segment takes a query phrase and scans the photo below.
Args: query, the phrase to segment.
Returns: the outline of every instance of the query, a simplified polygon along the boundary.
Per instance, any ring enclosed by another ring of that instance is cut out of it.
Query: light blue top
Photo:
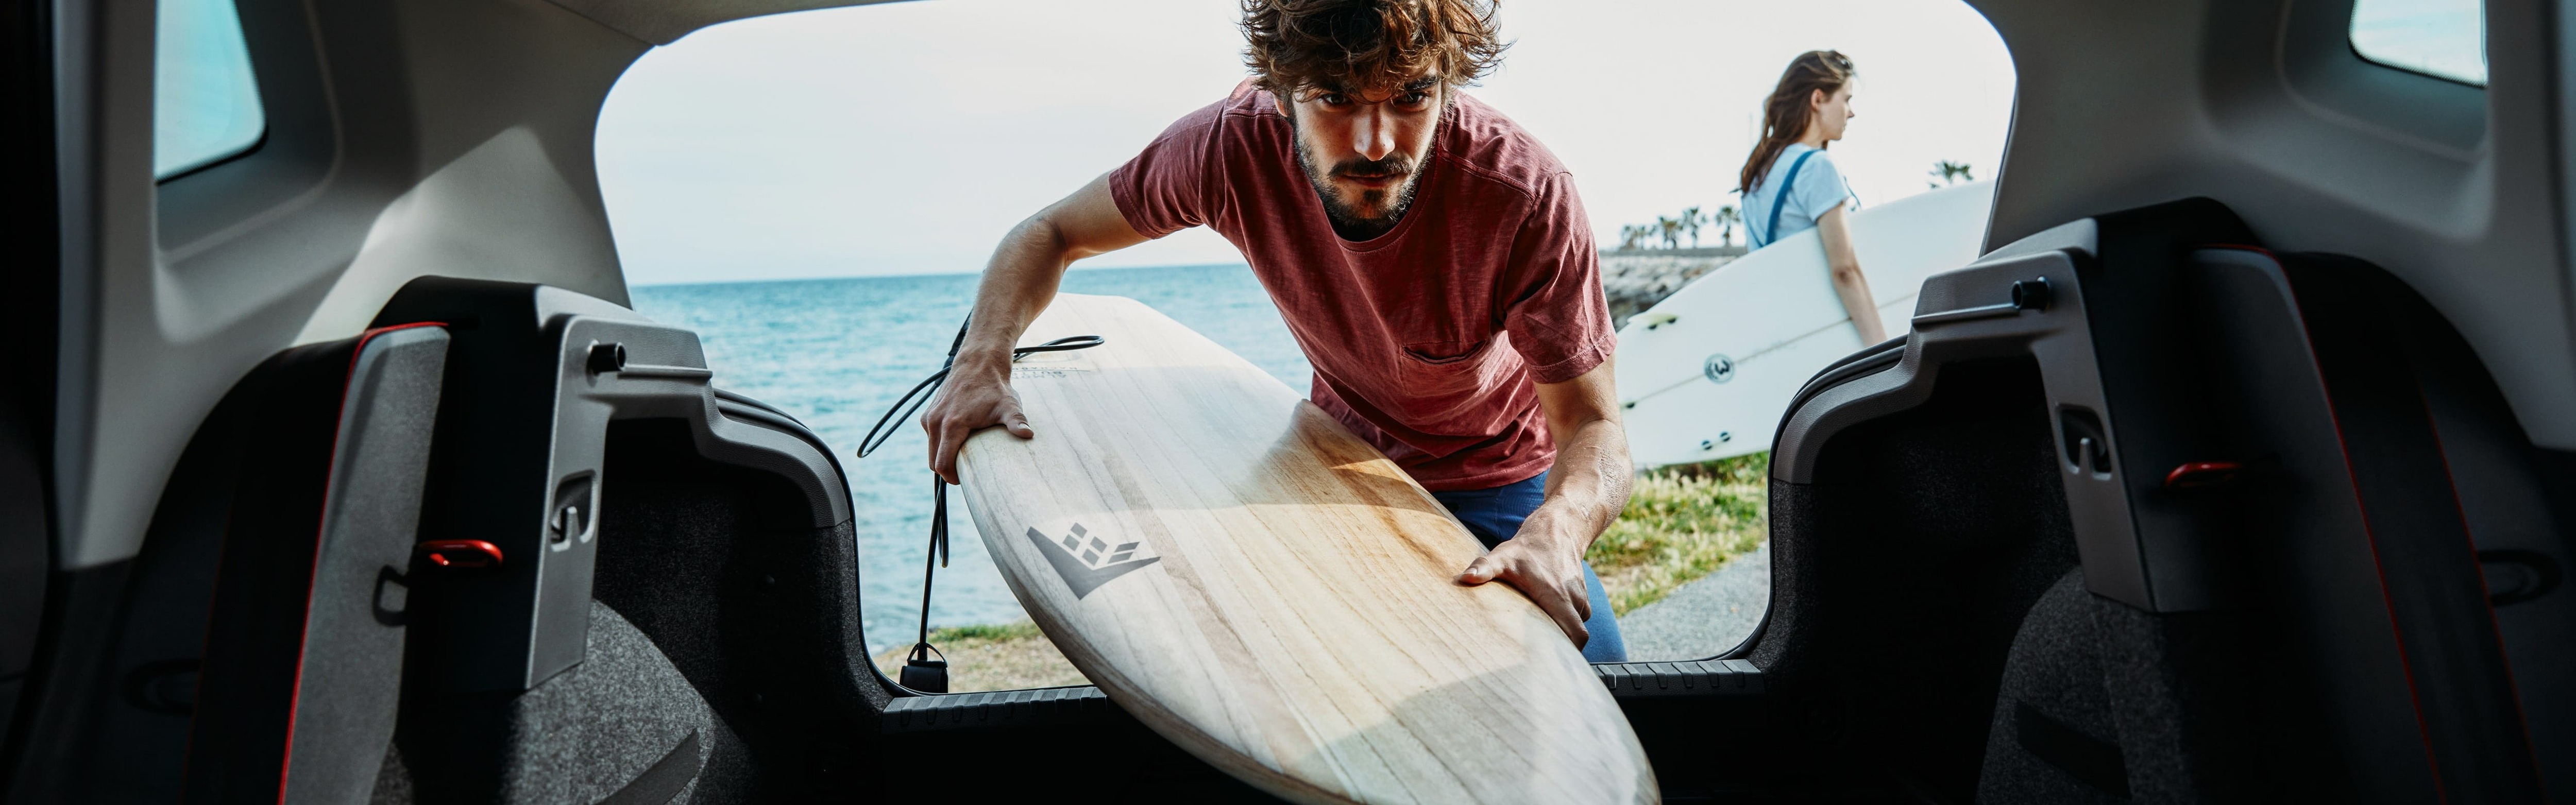
[[[1817,218],[1852,199],[1853,194],[1827,152],[1798,143],[1791,143],[1778,155],[1759,183],[1744,193],[1741,203],[1749,247],[1757,249],[1780,239],[1815,226]],[[1793,165],[1797,166],[1796,175],[1782,186],[1781,177],[1772,176]],[[1783,189],[1787,191],[1785,200],[1779,198]],[[1770,231],[1776,219],[1778,232]],[[1802,162],[1801,157],[1813,153]]]

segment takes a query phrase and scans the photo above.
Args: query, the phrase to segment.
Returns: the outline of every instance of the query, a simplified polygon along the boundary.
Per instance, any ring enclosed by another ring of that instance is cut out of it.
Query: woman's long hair
[[[1829,98],[1852,80],[1856,73],[1850,59],[1837,51],[1808,51],[1793,59],[1764,105],[1763,135],[1740,172],[1738,192],[1751,192],[1786,146],[1803,138],[1813,117],[1810,100],[1814,92],[1821,91]]]

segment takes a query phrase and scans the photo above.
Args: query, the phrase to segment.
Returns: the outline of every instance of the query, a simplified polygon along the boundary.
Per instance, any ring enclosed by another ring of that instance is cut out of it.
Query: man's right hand
[[[948,483],[957,484],[956,455],[969,436],[978,430],[999,424],[1023,440],[1034,435],[1009,384],[1011,346],[1025,328],[1045,308],[1070,262],[1146,241],[1119,212],[1105,174],[1014,228],[997,248],[978,291],[972,323],[940,394],[923,416],[931,469]]]
[[[1000,425],[1015,436],[1026,440],[1035,436],[1009,383],[1010,364],[1007,350],[999,358],[959,356],[937,398],[920,419],[929,441],[928,463],[933,472],[950,484],[960,483],[956,467],[957,454],[969,436],[986,427]]]

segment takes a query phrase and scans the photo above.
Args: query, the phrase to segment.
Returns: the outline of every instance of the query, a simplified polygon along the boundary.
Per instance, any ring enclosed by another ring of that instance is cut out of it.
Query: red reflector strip
[[[2167,489],[2176,490],[2202,488],[2221,485],[2236,479],[2243,467],[2237,462],[2216,461],[2212,462],[2191,462],[2180,465],[2170,472],[2163,483]]]
[[[421,543],[418,549],[431,564],[441,567],[474,568],[497,566],[503,562],[503,555],[500,549],[490,542],[479,540],[438,540]]]

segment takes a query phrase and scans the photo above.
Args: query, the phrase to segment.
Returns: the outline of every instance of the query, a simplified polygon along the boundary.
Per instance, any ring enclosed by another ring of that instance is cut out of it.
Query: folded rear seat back
[[[2332,419],[2377,575],[2388,629],[2400,652],[2424,748],[2445,797],[2482,802],[2540,802],[2537,765],[2490,593],[2454,466],[2481,463],[2466,455],[2454,462],[2428,398],[2439,392],[2475,396],[2476,388],[2457,388],[2466,366],[2482,379],[2472,352],[2443,348],[2458,337],[2405,283],[2372,264],[2335,254],[2291,254],[2276,258],[2297,299],[2317,368],[2331,402]],[[2548,521],[2547,510],[2527,506],[2514,521]],[[2452,365],[2442,377],[2427,376],[2428,362]],[[2548,602],[2563,606],[2568,595]]]
[[[2224,206],[2199,198],[2090,219],[2034,235],[1925,284],[1903,353],[1868,356],[1824,372],[1792,401],[1773,453],[1775,607],[1749,652],[1779,689],[1841,719],[1846,747],[1879,752],[1914,784],[1977,801],[2539,801],[2539,757],[2565,757],[2568,596],[2555,590],[2565,548],[2531,449],[2475,358],[2436,312],[2389,273],[2345,257],[2267,254]],[[1991,533],[2015,527],[2000,518],[1967,516],[2013,472],[2000,464],[1961,479],[1961,467],[1993,464],[2007,429],[1949,401],[1999,393],[2010,385],[2034,385],[2048,406],[2022,415],[2050,432],[2039,456],[2064,494],[2024,497],[2066,515],[2008,559],[2044,571],[2047,545],[2072,543],[2082,561],[2042,596],[2027,573],[1925,585],[1904,574],[1959,575],[1921,557],[1945,519]],[[1871,703],[1867,692],[1894,688],[1923,697],[1974,698],[1990,717],[1975,736]],[[1879,673],[1848,658],[1898,650],[1921,666],[1999,668],[1991,687],[1939,683],[1945,672]],[[1870,624],[1909,605],[1953,613],[1898,638]],[[1982,748],[1970,791],[1948,785],[1952,741]],[[1904,505],[1913,487],[1949,487],[1970,496],[1939,512]],[[1998,640],[1973,625],[1999,616],[2021,627]]]
[[[2460,516],[2465,522],[2508,672],[2545,791],[2576,792],[2576,683],[2576,593],[2568,592],[2566,573],[2576,562],[2576,478],[2548,472],[2553,457],[2533,445],[2499,387],[2465,339],[2431,304],[2393,277],[2373,269],[2369,286],[2414,378]]]
[[[448,343],[447,332],[433,323],[372,329],[358,338],[292,349],[265,363],[243,382],[254,399],[232,442],[241,450],[238,481],[222,537],[183,779],[186,802],[348,802],[368,797],[393,735],[400,698],[409,571]]]

